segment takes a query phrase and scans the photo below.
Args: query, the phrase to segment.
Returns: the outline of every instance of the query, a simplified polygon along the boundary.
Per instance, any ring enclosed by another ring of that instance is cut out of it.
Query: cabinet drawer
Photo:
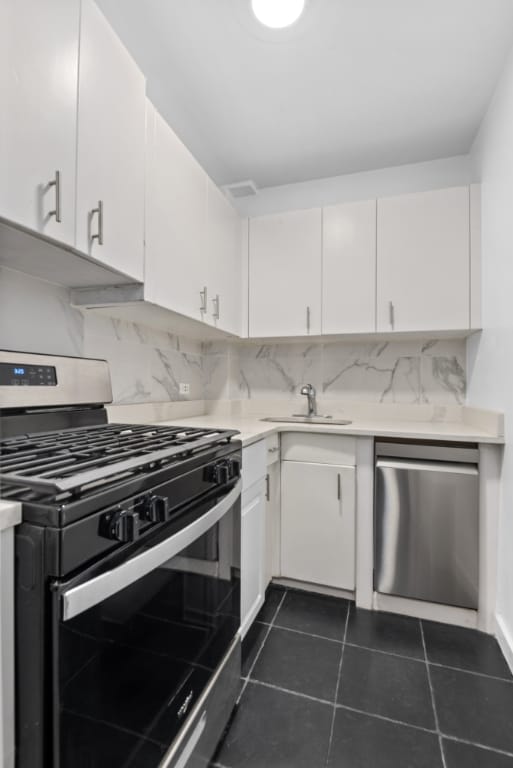
[[[280,450],[279,435],[276,433],[266,438],[266,459],[268,467],[269,466],[280,460]]]
[[[265,477],[267,464],[266,461],[266,440],[260,440],[242,449],[242,488],[244,492],[255,483]]]
[[[281,461],[297,461],[354,466],[356,462],[356,438],[342,435],[336,435],[300,433],[284,433],[281,437]]]

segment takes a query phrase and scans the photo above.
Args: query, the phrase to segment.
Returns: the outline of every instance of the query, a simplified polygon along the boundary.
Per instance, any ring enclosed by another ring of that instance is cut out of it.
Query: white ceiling
[[[252,178],[260,188],[467,153],[491,96],[513,37],[513,0],[310,0],[304,15],[295,26],[281,32],[264,29],[252,16],[249,0],[97,0],[99,4],[147,76],[149,96],[188,147],[219,185]]]

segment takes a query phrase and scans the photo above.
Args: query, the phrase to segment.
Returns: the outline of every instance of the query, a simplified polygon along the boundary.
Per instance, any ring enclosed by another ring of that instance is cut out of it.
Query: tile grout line
[[[333,707],[333,702],[325,699],[321,699],[312,695],[286,688],[270,683],[253,678],[246,678],[246,683],[261,686],[297,697],[315,702],[327,706]]]
[[[333,737],[336,716],[338,695],[341,677],[342,668],[347,632],[350,612],[351,608],[350,603],[347,607],[346,618],[339,662],[336,686],[335,689],[333,711],[329,737],[325,764],[325,768],[327,768],[329,760]]]
[[[509,757],[513,757],[513,752],[508,752],[504,750],[477,742],[473,742],[469,740],[447,734],[442,733],[442,736],[449,741],[453,741],[459,743],[465,744],[471,746],[477,747],[490,752],[500,754]]]
[[[436,705],[433,684],[431,676],[431,667],[446,669],[502,682],[513,683],[513,680],[462,668],[429,661],[422,620],[418,618],[424,658],[420,659],[392,652],[347,642],[348,624],[352,605],[348,606],[342,642],[325,636],[286,627],[277,623],[277,618],[289,590],[286,587],[270,622],[262,621],[256,622],[267,627],[266,632],[247,675],[242,678],[244,684],[236,704],[238,704],[249,682],[324,705],[333,707],[333,712],[325,768],[327,768],[333,737],[337,709],[343,709],[438,736],[443,768],[447,768],[443,744],[443,739],[464,744],[509,757],[513,757],[513,753],[497,748],[441,732]],[[346,645],[386,655],[424,663],[426,669],[436,729],[431,729],[342,704],[337,703],[345,647]],[[254,679],[251,676],[273,627],[318,639],[341,643],[341,651],[334,702],[330,701]],[[220,763],[214,763],[212,768],[228,768]]]
[[[434,735],[438,735],[436,731],[416,724],[406,722],[393,718],[361,709],[338,703],[336,707],[369,717],[402,726]]]
[[[320,639],[326,641],[335,643],[339,645],[343,644],[343,640],[338,640],[322,635],[307,632],[293,628],[288,627],[275,623],[274,622],[273,628],[298,634],[316,639]]]
[[[427,652],[422,621],[422,620],[418,618],[423,648],[424,652],[425,664],[430,692],[436,730],[438,737],[443,768],[447,768],[443,744],[442,734],[441,734],[433,687],[431,676],[430,667],[428,660]]]
[[[468,669],[462,667],[458,667],[428,660],[428,664],[433,667],[454,671],[507,683],[513,685],[513,677],[508,678]],[[387,651],[369,646],[346,641],[345,645],[355,648],[360,648],[372,652],[416,662],[422,664],[426,664],[426,659],[391,651]],[[314,638],[342,644],[344,640],[338,640],[326,636],[292,628],[273,622],[272,627],[278,629]],[[271,623],[263,621],[257,621],[256,623],[270,627]]]
[[[435,735],[438,735],[435,730],[426,728],[415,724],[409,723],[382,715],[370,712],[343,704],[338,703],[334,705],[332,701],[322,699],[300,692],[255,679],[246,678],[247,682],[255,685],[260,686],[286,694],[311,701],[322,705],[329,706],[335,709],[343,709],[370,717],[410,728]]]
[[[429,661],[422,622],[419,618],[424,659],[416,658],[346,642],[351,606],[348,606],[343,636],[334,702],[312,696],[251,678],[251,676],[272,628],[276,628],[334,642],[341,642],[327,637],[285,627],[275,623],[288,591],[285,587],[284,593],[276,609],[270,622],[257,622],[268,628],[253,662],[247,676],[243,679],[244,685],[237,703],[249,683],[261,686],[300,698],[312,701],[333,708],[333,714],[325,768],[327,768],[333,738],[336,709],[343,709],[380,720],[403,726],[438,736],[443,768],[447,768],[443,745],[443,739],[465,744],[508,757],[513,757],[513,753],[493,747],[443,733],[440,728],[431,676],[430,667],[447,669],[505,682],[513,682],[503,678]],[[374,713],[362,710],[346,705],[337,703],[338,693],[340,685],[344,651],[346,645],[374,652],[424,663],[427,673],[435,724],[435,729],[431,729]],[[220,763],[214,763],[212,768],[228,768]]]
[[[437,662],[427,661],[431,668],[432,667],[454,671],[472,675],[509,684],[513,684],[513,678],[509,679],[494,675],[491,675],[473,670],[469,670],[461,667],[456,667],[443,664]]]
[[[337,703],[334,709],[342,709],[376,719],[398,725],[458,742],[481,748],[490,752],[504,755],[513,758],[513,754],[501,749],[463,739],[437,730],[428,728],[415,724],[407,722],[343,704]],[[334,707],[333,702],[315,697],[308,694],[303,693],[255,679],[245,678],[246,682],[273,690],[299,698],[308,700],[326,706]],[[225,766],[219,765],[218,768],[226,768]]]
[[[497,753],[506,756],[513,757],[513,753],[493,747],[454,736],[446,733],[415,724],[407,722],[343,704],[337,703],[334,709],[342,709],[369,717],[398,725],[434,735],[440,735],[445,739],[477,747],[493,753]],[[255,679],[243,678],[246,682],[310,701],[323,705],[333,707],[333,703],[327,700],[322,699],[303,693]],[[218,768],[227,768],[219,764]]]
[[[461,667],[457,667],[427,660],[428,666],[454,671],[507,683],[513,685],[513,676],[511,679],[472,670]],[[376,653],[387,655],[411,661],[415,661],[424,664],[426,663],[426,658],[420,658],[384,650],[354,643],[346,642],[346,646],[367,650]]]
[[[244,679],[244,684],[238,697],[236,704],[239,703],[250,679],[265,644],[274,625],[277,616],[281,608],[288,591],[286,588],[276,609],[271,621],[267,626],[267,630],[261,644],[249,669],[247,675]]]

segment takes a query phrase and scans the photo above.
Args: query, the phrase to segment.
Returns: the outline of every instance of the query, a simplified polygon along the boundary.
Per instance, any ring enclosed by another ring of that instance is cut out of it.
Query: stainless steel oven
[[[22,503],[22,521],[15,533],[16,768],[206,768],[240,692],[240,536],[241,444],[233,430],[163,425],[108,424],[104,402],[111,397],[107,365],[102,361],[0,352],[0,394],[7,406],[0,408],[0,477],[3,498]]]

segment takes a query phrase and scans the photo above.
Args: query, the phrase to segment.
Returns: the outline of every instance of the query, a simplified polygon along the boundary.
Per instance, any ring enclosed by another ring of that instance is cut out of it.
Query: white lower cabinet
[[[265,478],[256,483],[247,491],[243,493],[241,516],[242,539],[241,544],[241,633],[243,637],[256,617],[264,602],[265,597],[264,574],[265,521],[266,509]]]
[[[355,467],[295,461],[283,461],[281,465],[281,569],[282,577],[352,591],[355,587]]]
[[[280,468],[279,438],[277,434],[267,440],[266,508],[266,515],[265,526],[266,532],[264,582],[266,589],[272,578],[281,576],[281,525],[280,521],[281,509]]]
[[[241,506],[241,633],[243,638],[263,605],[265,597],[265,554],[266,534],[265,530],[266,510],[266,445],[263,439],[242,449],[242,480],[243,484]]]

